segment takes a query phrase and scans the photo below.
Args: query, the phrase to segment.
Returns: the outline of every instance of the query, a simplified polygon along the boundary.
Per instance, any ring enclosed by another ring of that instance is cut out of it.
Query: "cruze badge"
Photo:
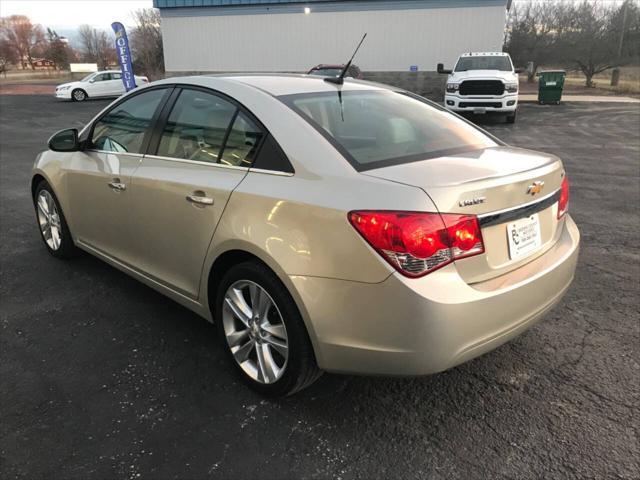
[[[527,194],[529,194],[533,196],[539,193],[543,190],[544,185],[544,181],[536,181],[532,184],[528,186]]]
[[[459,201],[459,206],[462,207],[470,206],[484,203],[486,199],[486,197],[475,197],[475,198],[464,200]]]

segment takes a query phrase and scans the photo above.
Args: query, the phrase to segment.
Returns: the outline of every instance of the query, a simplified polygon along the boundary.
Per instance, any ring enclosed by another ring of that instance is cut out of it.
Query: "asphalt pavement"
[[[563,301],[538,325],[499,349],[450,371],[429,377],[397,379],[324,375],[313,387],[285,400],[265,400],[245,388],[234,375],[217,343],[215,328],[192,313],[88,254],[64,263],[48,255],[39,237],[28,185],[31,165],[54,130],[82,125],[109,102],[62,103],[48,96],[0,96],[0,478],[155,479],[245,478],[372,479],[505,478],[509,479],[640,478],[639,413],[640,388],[639,329],[640,235],[640,108],[637,104],[566,104],[557,106],[521,105],[516,125],[505,125],[494,119],[480,119],[484,127],[510,144],[551,152],[564,159],[571,184],[570,211],[582,232],[582,248],[576,279]]]

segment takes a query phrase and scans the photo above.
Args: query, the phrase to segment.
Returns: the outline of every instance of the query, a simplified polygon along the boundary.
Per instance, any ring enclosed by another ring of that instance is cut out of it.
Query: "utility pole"
[[[621,27],[620,37],[617,54],[618,64],[621,62],[623,45],[627,16],[629,2],[630,1],[626,0],[623,5],[624,11],[623,9],[622,29]],[[619,82],[620,72],[619,66],[612,70],[612,75],[610,85],[613,86],[617,86]]]

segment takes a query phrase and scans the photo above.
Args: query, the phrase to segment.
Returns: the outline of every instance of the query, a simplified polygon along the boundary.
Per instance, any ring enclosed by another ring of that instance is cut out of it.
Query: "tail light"
[[[402,274],[409,277],[421,277],[456,260],[483,253],[484,249],[481,232],[477,217],[470,215],[394,211],[352,211],[348,216],[350,222],[363,237],[380,255]]]
[[[557,218],[560,219],[568,211],[569,193],[569,184],[566,174],[562,181],[559,201],[558,202],[558,209]]]

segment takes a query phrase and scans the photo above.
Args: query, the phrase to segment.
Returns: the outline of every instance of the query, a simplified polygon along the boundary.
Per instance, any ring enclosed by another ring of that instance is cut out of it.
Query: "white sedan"
[[[73,82],[62,84],[56,87],[55,94],[55,98],[77,101],[83,101],[88,98],[101,97],[117,97],[125,93],[121,72],[116,70],[101,71],[90,74],[81,80]],[[137,86],[148,84],[148,78],[145,76],[135,76],[135,81]]]

